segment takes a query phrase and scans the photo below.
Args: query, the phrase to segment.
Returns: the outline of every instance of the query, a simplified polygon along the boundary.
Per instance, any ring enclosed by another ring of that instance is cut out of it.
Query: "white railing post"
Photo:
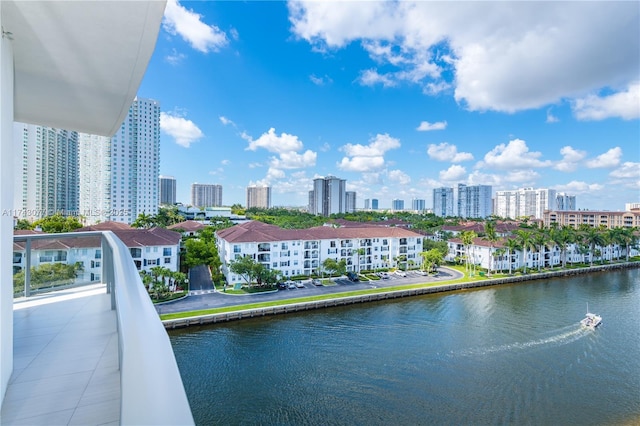
[[[27,238],[25,245],[25,272],[24,293],[25,297],[30,297],[31,271],[31,240]]]

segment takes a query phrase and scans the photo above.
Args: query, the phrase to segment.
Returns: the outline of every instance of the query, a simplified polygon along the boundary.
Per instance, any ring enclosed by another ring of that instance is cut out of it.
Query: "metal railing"
[[[116,311],[121,391],[121,404],[120,423],[124,425],[193,425],[194,421],[170,342],[168,336],[144,287],[129,250],[112,231],[102,232],[81,232],[54,234],[20,235],[14,237],[14,242],[25,242],[25,296],[29,295],[30,282],[31,244],[34,240],[92,237],[100,237],[102,264],[101,277],[111,298],[111,307]]]

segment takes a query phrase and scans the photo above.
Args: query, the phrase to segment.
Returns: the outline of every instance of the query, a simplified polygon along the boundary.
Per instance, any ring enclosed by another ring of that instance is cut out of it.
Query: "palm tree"
[[[550,240],[560,247],[561,253],[562,269],[566,268],[566,253],[567,245],[575,241],[575,233],[573,228],[566,226],[560,228],[554,227],[550,229]]]
[[[527,250],[531,248],[532,249],[536,248],[533,243],[531,231],[521,230],[516,230],[515,233],[519,244],[523,251],[523,271],[526,275],[527,269]]]
[[[473,231],[464,231],[459,234],[465,248],[465,266],[466,264],[465,270],[469,273],[469,261],[470,263],[469,249],[475,239],[478,235]]]
[[[550,241],[549,235],[542,231],[538,231],[533,236],[533,244],[538,247],[538,254],[539,258],[538,265],[538,272],[540,272],[544,261],[544,250],[547,246]]]
[[[512,264],[513,266],[512,256],[520,247],[520,245],[517,239],[513,238],[510,238],[506,240],[507,253],[509,266],[509,275],[513,274],[512,273]]]
[[[583,241],[589,246],[590,258],[590,266],[593,266],[594,251],[596,246],[602,246],[605,242],[603,234],[600,229],[590,227],[583,233]]]
[[[504,247],[503,247],[496,249],[495,254],[495,256],[496,256],[501,259],[507,251]],[[504,269],[503,266],[503,262],[501,262],[500,265],[499,271],[502,273]]]
[[[494,243],[498,241],[498,238],[496,230],[495,221],[490,220],[485,222],[484,229],[485,235],[482,239],[489,242],[489,262],[488,275],[491,275],[492,267],[492,262],[494,254],[493,251],[493,247]]]
[[[360,271],[360,256],[365,254],[366,252],[367,251],[363,248],[359,248],[352,251],[355,256],[356,260],[356,264],[357,268],[356,273],[359,273]]]
[[[617,234],[617,240],[619,244],[625,246],[625,250],[626,260],[628,263],[629,259],[630,246],[635,244],[639,238],[635,234],[635,228],[631,228],[618,228],[621,230]]]

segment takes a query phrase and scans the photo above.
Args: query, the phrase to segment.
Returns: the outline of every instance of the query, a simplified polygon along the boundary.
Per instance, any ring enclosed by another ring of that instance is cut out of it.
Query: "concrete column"
[[[11,35],[7,33],[3,29],[0,41],[0,402],[3,400],[13,368],[13,278],[12,274],[13,230],[13,123],[14,113],[13,109],[14,95],[13,53]],[[2,4],[0,0],[0,24],[2,21]]]

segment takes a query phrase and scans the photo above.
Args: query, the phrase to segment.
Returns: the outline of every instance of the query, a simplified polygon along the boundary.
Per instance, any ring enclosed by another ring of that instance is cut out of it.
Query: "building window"
[[[163,256],[170,256],[172,255],[171,251],[172,252],[171,248],[163,248]]]
[[[171,258],[169,257],[165,257],[164,259],[164,263],[166,264],[170,264],[171,262]]]

